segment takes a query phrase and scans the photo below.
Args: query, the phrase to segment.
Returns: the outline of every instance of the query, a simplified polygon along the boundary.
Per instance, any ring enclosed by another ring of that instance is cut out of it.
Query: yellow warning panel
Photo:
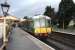
[[[35,33],[46,33],[51,32],[51,28],[50,27],[48,28],[35,28]]]

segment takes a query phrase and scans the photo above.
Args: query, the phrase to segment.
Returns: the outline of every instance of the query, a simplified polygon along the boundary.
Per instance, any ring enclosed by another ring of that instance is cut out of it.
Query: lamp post
[[[10,6],[7,2],[7,0],[4,2],[6,3],[2,3],[1,6],[4,17],[4,28],[3,38],[3,42],[7,42],[8,40],[6,36],[6,18],[5,18],[8,14],[8,9],[9,11]]]

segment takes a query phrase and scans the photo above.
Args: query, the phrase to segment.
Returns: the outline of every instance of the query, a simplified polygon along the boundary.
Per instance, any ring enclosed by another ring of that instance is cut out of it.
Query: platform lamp
[[[6,3],[2,3],[1,6],[4,17],[4,26],[3,38],[3,42],[7,42],[8,40],[6,36],[7,36],[6,31],[6,18],[5,18],[8,14],[8,9],[9,11],[10,6],[7,2],[7,0],[4,2]]]
[[[2,2],[1,6],[4,17],[5,17],[9,14],[8,13],[10,6],[7,2],[3,3]]]

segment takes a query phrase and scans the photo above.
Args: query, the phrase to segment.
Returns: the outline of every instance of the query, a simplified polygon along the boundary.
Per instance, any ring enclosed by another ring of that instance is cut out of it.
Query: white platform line
[[[41,41],[31,35],[26,32],[22,30],[22,32],[24,35],[28,35],[26,37],[30,39],[31,40],[43,50],[55,50],[55,49]]]

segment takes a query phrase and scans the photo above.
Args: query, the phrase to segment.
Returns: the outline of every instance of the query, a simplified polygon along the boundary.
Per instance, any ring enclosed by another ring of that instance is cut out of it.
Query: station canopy
[[[4,17],[6,19],[17,20],[18,20],[18,18],[14,16],[9,16],[5,17],[1,16],[0,19],[1,20],[2,19],[3,21]]]

